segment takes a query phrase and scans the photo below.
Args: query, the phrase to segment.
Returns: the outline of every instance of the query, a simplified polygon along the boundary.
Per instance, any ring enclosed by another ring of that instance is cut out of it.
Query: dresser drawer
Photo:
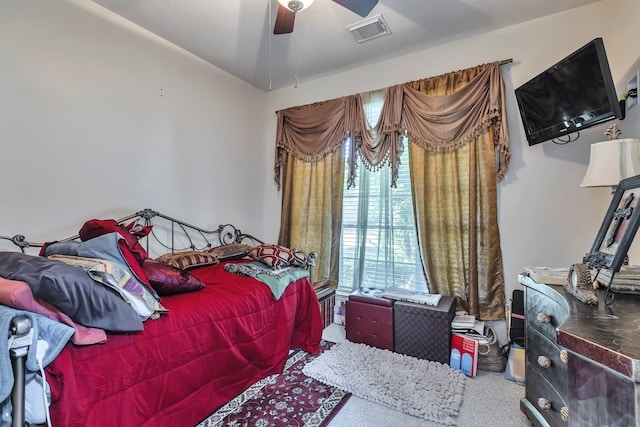
[[[556,341],[557,337],[557,329],[562,322],[566,319],[568,313],[566,308],[558,302],[546,295],[527,287],[526,292],[526,311],[525,315],[527,327],[534,328],[551,340]]]
[[[561,396],[567,396],[568,388],[567,373],[568,369],[567,365],[568,353],[552,341],[533,328],[528,328],[526,332],[526,358],[530,367],[544,377],[551,383]]]
[[[525,394],[527,399],[551,426],[567,426],[569,414],[567,405],[553,385],[531,365],[527,359],[526,374],[526,389]]]

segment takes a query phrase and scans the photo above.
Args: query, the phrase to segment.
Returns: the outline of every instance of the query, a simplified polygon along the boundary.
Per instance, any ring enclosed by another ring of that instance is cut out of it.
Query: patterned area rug
[[[304,366],[303,373],[324,383],[346,390],[363,399],[386,406],[423,419],[447,425],[454,425],[462,402],[465,380],[464,374],[438,362],[424,360],[360,344],[345,341],[335,345]]]
[[[306,376],[302,372],[303,367],[317,356],[299,350],[288,358],[283,373],[270,376],[254,384],[237,397],[226,404],[200,423],[197,427],[315,427],[326,425],[346,402],[351,394],[335,387],[327,385]],[[323,340],[321,346],[321,353],[335,344]]]

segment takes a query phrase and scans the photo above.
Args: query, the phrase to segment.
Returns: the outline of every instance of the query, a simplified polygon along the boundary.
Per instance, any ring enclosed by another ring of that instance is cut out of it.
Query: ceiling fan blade
[[[286,8],[279,4],[275,22],[274,27],[273,33],[277,35],[278,34],[283,34],[292,33],[294,27],[295,13]]]
[[[365,18],[377,4],[379,0],[332,0],[339,4],[357,14]]]

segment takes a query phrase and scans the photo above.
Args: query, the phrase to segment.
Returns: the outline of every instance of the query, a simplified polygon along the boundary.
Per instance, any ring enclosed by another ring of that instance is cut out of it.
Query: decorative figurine
[[[565,290],[583,303],[591,305],[598,305],[598,299],[593,288],[593,281],[589,267],[583,263],[575,263],[570,267],[566,283],[564,286]]]

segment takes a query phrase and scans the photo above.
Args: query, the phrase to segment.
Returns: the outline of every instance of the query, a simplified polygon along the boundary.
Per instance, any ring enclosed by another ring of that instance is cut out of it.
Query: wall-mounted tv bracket
[[[624,119],[626,115],[626,109],[631,109],[639,103],[638,96],[638,87],[640,80],[640,70],[638,70],[632,78],[628,81],[627,86],[627,92],[621,96],[620,103],[621,111],[621,115],[620,120]]]

